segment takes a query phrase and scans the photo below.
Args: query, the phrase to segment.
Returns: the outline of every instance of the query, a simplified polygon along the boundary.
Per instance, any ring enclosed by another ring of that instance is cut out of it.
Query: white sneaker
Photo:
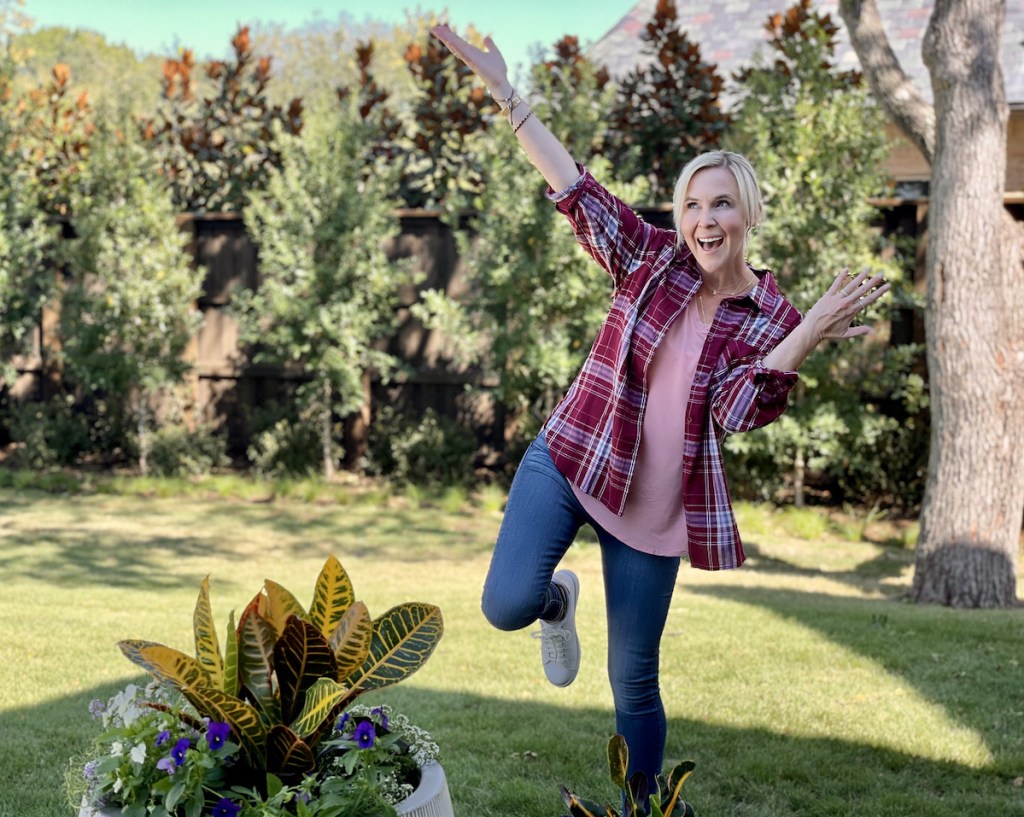
[[[560,687],[568,686],[576,677],[579,669],[581,653],[575,625],[575,614],[579,593],[579,583],[575,574],[568,570],[560,570],[554,574],[552,581],[565,591],[566,600],[564,617],[559,621],[551,623],[541,620],[541,631],[533,635],[541,639],[542,664],[548,680],[553,684]]]

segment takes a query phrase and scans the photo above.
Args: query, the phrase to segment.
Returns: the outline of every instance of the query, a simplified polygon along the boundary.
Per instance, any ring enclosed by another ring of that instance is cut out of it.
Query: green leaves
[[[368,657],[360,668],[348,680],[352,686],[364,690],[381,688],[395,684],[407,678],[424,664],[436,646],[443,632],[443,623],[439,608],[429,604],[408,603],[393,608],[373,622],[373,633]]]

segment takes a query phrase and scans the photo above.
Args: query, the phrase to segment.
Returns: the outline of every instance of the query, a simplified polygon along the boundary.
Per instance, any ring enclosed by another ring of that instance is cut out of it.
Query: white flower
[[[140,765],[143,764],[146,758],[147,746],[143,743],[139,743],[133,747],[130,754],[133,762]]]
[[[111,756],[118,757],[122,756],[124,751],[124,745],[119,741],[114,741],[111,745],[110,752]]]

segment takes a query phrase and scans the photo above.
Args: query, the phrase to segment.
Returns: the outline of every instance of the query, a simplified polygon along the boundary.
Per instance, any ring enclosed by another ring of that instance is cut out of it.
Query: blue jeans
[[[608,632],[608,672],[616,712],[616,731],[625,737],[630,753],[629,773],[644,771],[653,786],[654,775],[661,772],[666,735],[666,720],[659,687],[659,655],[660,643],[678,571],[680,558],[655,556],[632,549],[599,527],[581,506],[564,476],[555,468],[542,435],[528,449],[514,478],[483,593],[482,609],[489,622],[501,630],[517,630],[536,622],[545,606],[550,581],[560,561],[584,523],[593,526],[601,546]]]

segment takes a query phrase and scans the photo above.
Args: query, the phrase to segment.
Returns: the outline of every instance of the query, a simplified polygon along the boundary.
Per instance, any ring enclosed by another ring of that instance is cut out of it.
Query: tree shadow
[[[698,767],[683,793],[700,815],[843,817],[852,813],[906,817],[1024,816],[1020,795],[1000,772],[933,760],[853,741],[794,736],[762,729],[742,729],[690,718],[672,718],[669,724],[667,762],[693,758]],[[456,814],[468,817],[552,817],[565,812],[559,797],[560,784],[598,802],[617,802],[606,766],[606,745],[614,726],[610,710],[562,706],[417,687],[408,684],[365,696],[366,703],[387,702],[430,732],[441,747]],[[5,735],[2,763],[8,785],[0,790],[0,816],[36,817],[73,814],[64,801],[62,785],[65,770],[78,771],[68,758],[82,755],[96,729],[86,711],[92,698],[106,699],[124,685],[119,681],[64,696],[38,706],[0,712],[0,734]]]
[[[1024,652],[1024,614],[1017,611],[983,612],[894,603],[890,600],[859,599],[786,589],[754,588],[719,585],[688,586],[690,593],[766,609],[783,618],[820,633],[827,640],[867,658],[941,708],[949,718],[981,735],[994,759],[993,770],[1014,780],[1024,774],[1024,711],[1020,711],[1020,691],[1024,684]],[[1005,708],[994,711],[992,702],[1000,702]],[[1001,626],[994,626],[993,617],[997,617]]]
[[[804,567],[770,554],[755,541],[744,540],[744,549],[748,557],[745,567],[758,572],[799,577],[825,577],[860,590],[892,598],[905,595],[906,589],[893,586],[892,580],[897,579],[914,561],[914,554],[901,543],[882,543],[879,552],[870,559],[865,560],[846,570],[831,570],[818,567]]]

